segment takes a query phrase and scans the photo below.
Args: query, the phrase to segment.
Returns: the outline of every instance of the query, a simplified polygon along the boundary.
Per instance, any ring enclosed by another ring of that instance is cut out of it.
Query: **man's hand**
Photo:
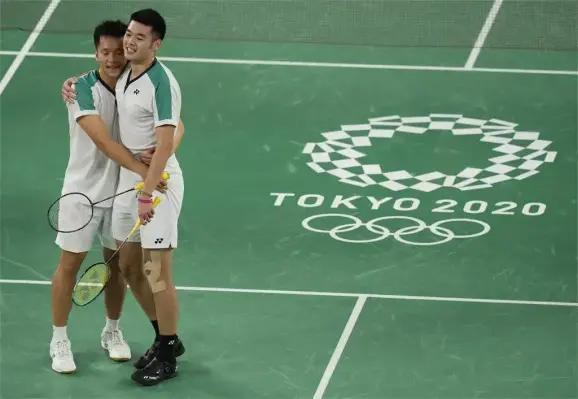
[[[161,177],[161,179],[157,185],[155,189],[160,192],[164,194],[166,191],[168,187],[168,182]],[[142,170],[139,170],[138,173],[141,178],[143,183],[146,180],[148,172],[148,166],[146,165],[141,161],[138,163],[142,166]]]
[[[161,178],[161,181],[157,184],[156,189],[158,191],[164,194],[166,191],[168,187],[168,185],[167,181]],[[143,182],[145,178],[146,180],[146,175],[143,179]]]
[[[63,84],[61,91],[62,97],[64,101],[65,102],[71,104],[75,102],[76,98],[76,93],[75,89],[76,77],[71,77],[73,78],[68,78]]]
[[[146,179],[151,160],[156,149],[153,147],[137,154],[136,159],[142,164],[147,166],[141,171],[139,171],[139,175],[141,176],[143,183]],[[162,193],[166,193],[168,185],[167,181],[161,178],[161,180],[156,187],[156,190]]]
[[[150,165],[154,153],[156,149],[157,148],[153,147],[142,152],[137,155],[137,159],[141,162],[147,165]]]
[[[143,226],[147,224],[152,218],[154,214],[153,199],[150,195],[141,193],[138,197],[138,214],[140,222]]]

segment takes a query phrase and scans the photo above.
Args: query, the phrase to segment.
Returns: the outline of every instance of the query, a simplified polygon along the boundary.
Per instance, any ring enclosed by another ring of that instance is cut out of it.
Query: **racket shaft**
[[[94,202],[93,205],[95,205],[111,199],[117,196],[130,192],[141,189],[144,185],[144,182],[142,182],[137,184],[133,187],[122,192],[113,195],[97,202]],[[170,176],[167,172],[163,172],[162,176],[165,181],[169,180]]]
[[[109,264],[110,264],[110,262],[117,254],[123,246],[130,238],[136,231],[140,226],[141,223],[139,219],[127,237],[121,244],[117,249],[106,263]]]
[[[113,259],[123,246],[138,229],[141,225],[141,222],[139,218],[135,224],[131,231],[129,233],[126,238],[117,249],[106,263],[109,264],[112,259]],[[158,197],[154,199],[153,203],[153,207],[157,208],[156,207],[161,201],[162,200]]]
[[[118,193],[106,198],[92,204],[93,206],[97,204],[101,203],[116,197],[127,193],[133,191],[135,191],[135,187],[133,187],[129,189],[122,192]]]

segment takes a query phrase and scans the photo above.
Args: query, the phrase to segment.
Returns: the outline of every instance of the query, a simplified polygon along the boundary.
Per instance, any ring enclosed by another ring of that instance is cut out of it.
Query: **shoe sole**
[[[130,360],[132,358],[128,357],[130,358],[114,358],[109,356],[110,359],[116,362],[126,362]]]
[[[51,369],[56,373],[61,374],[74,374],[76,371],[76,367],[74,370],[64,371],[59,371],[52,366],[51,365]]]
[[[132,376],[131,378],[134,382],[142,386],[153,386],[157,385],[174,378],[178,376],[178,371],[175,372],[168,377],[159,381],[153,382],[143,382],[135,380]]]
[[[110,359],[116,362],[126,362],[132,359],[130,358],[132,357],[124,358],[119,358],[111,357],[106,346],[101,341],[101,346],[104,351],[108,354]]]
[[[52,369],[55,373],[69,375],[67,374],[72,374],[76,373],[76,368],[75,370],[67,371],[59,371],[53,368]]]

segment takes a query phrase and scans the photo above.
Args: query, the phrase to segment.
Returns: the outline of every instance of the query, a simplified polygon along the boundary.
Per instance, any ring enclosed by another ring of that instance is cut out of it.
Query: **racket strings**
[[[110,268],[104,263],[100,263],[93,265],[81,276],[74,289],[72,299],[77,305],[82,306],[91,302],[100,294],[110,277]]]
[[[48,211],[48,219],[51,227],[57,232],[68,233],[78,231],[88,225],[92,218],[94,212],[93,205],[89,198],[83,194],[79,193],[71,193],[61,197],[52,204]]]

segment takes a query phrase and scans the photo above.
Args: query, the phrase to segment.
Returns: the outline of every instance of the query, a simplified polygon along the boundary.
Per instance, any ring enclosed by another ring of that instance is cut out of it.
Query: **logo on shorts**
[[[163,242],[163,238],[158,238],[155,240],[155,244],[159,244]]]

